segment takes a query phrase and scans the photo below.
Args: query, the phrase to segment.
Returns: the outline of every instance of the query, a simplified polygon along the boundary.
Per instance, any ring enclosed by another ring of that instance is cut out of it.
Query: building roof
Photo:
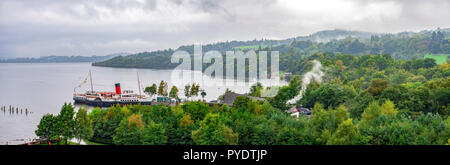
[[[242,94],[240,94],[232,92],[228,92],[224,94],[223,100],[223,104],[226,104],[230,106],[233,105],[235,99],[239,96],[245,96]]]
[[[224,94],[223,100],[223,104],[226,104],[230,106],[233,105],[235,99],[239,96],[245,96],[253,100],[263,101],[266,99],[257,97],[249,96],[244,94],[240,94],[233,92],[228,92]]]
[[[291,107],[291,108],[286,111],[290,113],[298,112],[297,108],[298,107],[295,106]]]
[[[296,106],[294,106],[292,107],[285,112],[291,113],[300,112],[306,112],[311,111],[309,109],[301,107],[299,108]]]

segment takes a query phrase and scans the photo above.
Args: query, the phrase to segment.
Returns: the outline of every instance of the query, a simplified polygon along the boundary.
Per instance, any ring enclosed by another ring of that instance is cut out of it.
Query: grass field
[[[259,48],[259,45],[252,45],[250,46],[242,46],[234,47],[235,50],[244,50],[255,49],[255,50]],[[262,49],[266,47],[267,46],[261,46]]]
[[[441,64],[445,62],[446,62],[447,58],[450,55],[448,54],[425,54],[424,58],[428,58],[435,59],[435,60],[437,64]]]
[[[85,141],[87,144],[92,145],[109,145],[107,144],[101,143],[89,141],[90,140],[82,140]]]

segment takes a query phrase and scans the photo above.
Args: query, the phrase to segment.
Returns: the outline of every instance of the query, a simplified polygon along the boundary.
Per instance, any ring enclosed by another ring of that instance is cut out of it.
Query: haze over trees
[[[57,56],[51,55],[53,56],[47,56],[36,58],[18,58],[4,59],[0,59],[0,63],[60,63],[87,62],[99,62],[111,59],[118,56],[125,56],[129,54],[127,53],[114,53],[116,54],[111,54],[103,56]]]
[[[200,101],[191,101],[175,106],[144,106],[140,105],[126,106],[114,106],[107,109],[94,108],[89,114],[94,134],[90,141],[112,144],[168,144],[172,145],[187,144],[199,144],[212,145],[227,144],[250,145],[395,145],[416,145],[449,144],[450,134],[450,105],[449,101],[450,91],[450,65],[446,63],[438,65],[426,59],[398,60],[388,55],[370,55],[356,56],[327,53],[317,53],[308,57],[298,66],[303,66],[307,69],[312,67],[310,61],[317,60],[322,63],[325,74],[322,83],[313,82],[309,84],[303,96],[296,104],[309,108],[312,112],[311,116],[300,115],[297,119],[283,111],[292,107],[285,102],[297,95],[301,81],[297,75],[291,78],[289,85],[281,87],[276,96],[268,98],[264,101],[256,101],[244,96],[237,97],[233,105],[215,105],[211,107]],[[65,104],[59,116],[47,115],[43,116],[36,132],[39,137],[64,140],[71,136],[63,131],[70,130],[70,122],[64,123],[60,120],[71,121],[69,116],[74,114],[71,105]],[[190,90],[193,85],[186,85]]]
[[[365,38],[349,38],[318,43],[297,38],[290,44],[270,47],[260,47],[256,49],[273,50],[280,49],[280,68],[293,74],[287,86],[281,86],[275,96],[256,101],[248,97],[240,96],[235,99],[233,105],[206,104],[201,101],[190,101],[174,106],[159,105],[145,106],[141,105],[113,106],[106,109],[95,108],[88,114],[93,130],[93,136],[88,140],[102,143],[132,145],[130,144],[204,145],[355,145],[437,145],[450,144],[450,65],[446,62],[439,64],[433,59],[414,58],[425,52],[446,53],[447,32],[435,32],[403,33]],[[70,130],[79,124],[73,124],[83,120],[74,120],[73,106],[65,104],[58,116],[49,114],[43,116],[35,134],[43,138],[65,140],[74,136]],[[314,60],[321,62],[325,74],[320,83],[314,81],[308,85],[301,98],[293,106],[285,103],[298,95],[302,84],[301,76],[312,69]],[[310,116],[302,115],[297,119],[284,111],[296,105],[300,105],[313,111]],[[184,94],[187,98],[197,96],[201,88],[196,84],[184,85]],[[249,95],[259,97],[263,86],[255,83],[249,90]],[[167,94],[167,83],[162,80],[157,92]],[[83,111],[79,112],[81,118],[85,119]],[[208,49],[212,49],[215,45],[207,45]],[[154,91],[152,87],[145,91]]]
[[[204,45],[201,47],[204,53],[211,50],[218,51],[224,55],[226,51],[237,50],[243,50],[244,52],[251,50],[280,51],[280,70],[288,72],[298,72],[300,68],[292,68],[305,57],[320,52],[328,52],[344,54],[349,54],[358,56],[370,54],[389,54],[396,59],[403,59],[407,60],[424,58],[424,54],[450,54],[450,29],[438,29],[433,31],[409,32],[404,32],[393,34],[381,34],[355,31],[335,30],[318,32],[308,36],[291,38],[283,40],[266,40],[266,39],[247,41],[230,41]],[[95,66],[120,67],[166,69],[174,69],[179,63],[170,63],[171,56],[175,51],[180,50],[193,54],[193,45],[187,45],[174,49],[161,50],[150,52],[145,52],[132,55],[116,57],[112,59],[100,62],[92,63]]]

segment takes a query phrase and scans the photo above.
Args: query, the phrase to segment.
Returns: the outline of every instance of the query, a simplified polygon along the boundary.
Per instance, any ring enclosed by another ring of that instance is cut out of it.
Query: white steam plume
[[[313,59],[312,64],[313,62],[313,66],[312,70],[303,75],[302,82],[301,91],[300,89],[299,95],[296,96],[292,99],[288,101],[287,100],[287,104],[294,104],[301,99],[303,94],[306,90],[307,86],[311,83],[313,79],[317,82],[320,83],[322,82],[322,78],[325,74],[324,73],[321,69],[322,68],[322,64],[318,61]]]

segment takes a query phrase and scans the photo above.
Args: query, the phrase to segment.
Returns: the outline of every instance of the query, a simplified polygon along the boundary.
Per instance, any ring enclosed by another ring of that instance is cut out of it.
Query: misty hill
[[[17,58],[0,60],[0,63],[55,63],[76,62],[96,62],[108,60],[115,57],[119,56],[128,55],[127,53],[114,53],[116,54],[111,54],[103,56],[52,56],[47,56],[36,58]]]
[[[336,40],[343,39],[350,36],[354,38],[369,38],[372,36],[378,36],[383,34],[376,33],[357,31],[352,31],[337,29],[334,30],[326,30],[317,32],[308,36],[301,36],[294,38],[298,41],[308,41],[308,40],[316,42],[327,42],[331,40]]]
[[[425,54],[450,54],[450,34],[449,29],[437,29],[439,30],[415,32],[404,32],[393,34],[379,34],[367,32],[338,30],[321,31],[307,36],[297,37],[281,40],[266,40],[266,39],[246,41],[229,41],[216,43],[212,44],[202,45],[203,51],[217,50],[223,54],[227,51],[234,50],[242,50],[245,52],[249,50],[255,50],[280,51],[280,69],[285,70],[296,65],[291,63],[307,56],[321,52],[325,53],[327,52],[360,56],[370,54],[388,54],[397,59],[418,59],[423,58]],[[93,63],[94,66],[117,67],[140,68],[165,69],[174,69],[179,64],[172,64],[170,61],[171,56],[175,50],[184,50],[191,54],[193,53],[193,45],[185,45],[175,49],[160,50],[151,52],[146,52],[125,56],[119,56],[105,61]]]

